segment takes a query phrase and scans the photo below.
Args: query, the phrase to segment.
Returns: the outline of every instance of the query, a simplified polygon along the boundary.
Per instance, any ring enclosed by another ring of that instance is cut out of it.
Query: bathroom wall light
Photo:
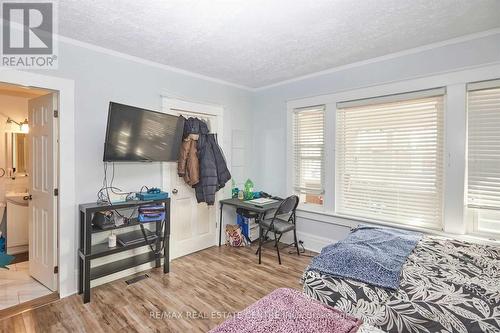
[[[18,131],[22,132],[23,133],[27,133],[29,132],[29,128],[28,121],[26,118],[23,122],[20,123],[14,120],[9,117],[6,122],[6,123],[11,125],[12,127],[12,123],[14,123],[18,125]]]
[[[21,123],[20,128],[21,132],[24,133],[28,133],[29,131],[29,127],[28,120],[26,119]]]

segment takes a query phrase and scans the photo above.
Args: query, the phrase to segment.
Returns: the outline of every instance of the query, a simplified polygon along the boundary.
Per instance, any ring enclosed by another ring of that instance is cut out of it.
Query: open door
[[[58,105],[56,92],[29,100],[28,106],[29,110],[29,158],[28,167],[30,179],[29,186],[30,199],[29,204],[29,271],[31,276],[53,291],[57,290],[57,205],[57,197],[55,192],[57,181],[57,166],[54,161],[57,151],[54,110],[56,110]]]

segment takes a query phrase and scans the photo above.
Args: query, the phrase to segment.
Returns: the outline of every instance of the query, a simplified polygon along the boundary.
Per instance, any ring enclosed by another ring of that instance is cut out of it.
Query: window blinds
[[[487,82],[472,84],[468,86],[468,202],[469,207],[480,208],[500,211],[500,79],[495,82],[488,82],[494,87],[489,87]]]
[[[324,179],[324,138],[325,116],[325,105],[294,109],[293,116],[293,144],[294,166],[294,188],[297,192],[311,194],[320,194],[324,193],[323,181]]]
[[[389,102],[389,96],[373,100],[371,104],[363,99],[359,105],[353,102],[337,104],[336,141],[337,183],[337,212],[348,215],[404,224],[439,229],[442,222],[443,109],[444,89],[424,91],[420,94],[396,95],[395,102]]]

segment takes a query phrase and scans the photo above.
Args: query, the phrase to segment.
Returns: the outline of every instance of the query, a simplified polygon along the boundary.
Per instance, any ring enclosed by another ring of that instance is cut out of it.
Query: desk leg
[[[223,220],[223,216],[222,218],[223,212],[223,205],[224,204],[220,203],[220,210],[219,227],[219,248],[221,245],[222,230]]]
[[[261,225],[259,225],[259,246],[258,250],[259,258],[259,264],[261,264],[262,248],[262,241],[263,233],[263,229]]]

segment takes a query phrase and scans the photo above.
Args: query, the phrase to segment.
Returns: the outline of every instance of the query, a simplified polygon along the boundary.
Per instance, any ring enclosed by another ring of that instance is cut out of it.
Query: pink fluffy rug
[[[229,319],[216,328],[210,331],[210,333],[238,333],[242,332],[263,333],[277,332],[281,333],[296,332],[327,333],[352,333],[357,331],[361,321],[345,314],[340,311],[330,307],[312,299],[300,292],[292,289],[285,288],[281,288],[274,291],[270,294],[264,297]]]

